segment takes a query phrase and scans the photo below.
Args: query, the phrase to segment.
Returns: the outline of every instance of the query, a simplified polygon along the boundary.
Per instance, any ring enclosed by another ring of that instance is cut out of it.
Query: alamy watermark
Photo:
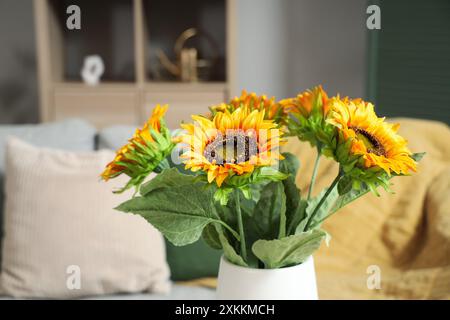
[[[366,25],[369,30],[380,30],[381,28],[381,10],[379,6],[377,5],[371,5],[367,7],[366,12],[366,13],[370,15],[368,16],[366,21]]]
[[[66,27],[70,30],[80,30],[81,28],[81,10],[79,6],[77,5],[71,5],[66,8],[66,13],[70,15],[66,18]]]
[[[77,265],[69,265],[66,269],[67,278],[66,279],[66,285],[67,289],[72,290],[80,290],[81,288],[81,268]]]
[[[381,268],[377,265],[371,265],[367,267],[366,272],[369,276],[367,278],[366,284],[368,289],[371,290],[380,290],[381,288]]]

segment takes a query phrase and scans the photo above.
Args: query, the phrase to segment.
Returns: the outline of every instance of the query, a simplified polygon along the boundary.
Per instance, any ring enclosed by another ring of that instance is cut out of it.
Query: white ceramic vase
[[[314,263],[312,256],[303,263],[295,266],[277,269],[256,269],[243,267],[232,264],[222,256],[220,266],[218,279],[217,298],[220,300],[317,300],[318,297]]]

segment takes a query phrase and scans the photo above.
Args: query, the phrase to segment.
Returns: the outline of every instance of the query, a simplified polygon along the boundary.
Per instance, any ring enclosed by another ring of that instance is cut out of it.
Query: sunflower
[[[292,136],[297,136],[300,140],[309,142],[312,146],[316,146],[321,153],[326,151],[331,142],[334,129],[325,120],[329,110],[329,99],[327,94],[320,85],[305,91],[292,98],[288,98],[280,101],[279,103],[283,109],[288,115],[287,120],[288,134]]]
[[[107,181],[120,175],[125,174],[131,178],[125,187],[117,192],[121,192],[133,186],[138,188],[145,178],[153,171],[158,171],[160,167],[164,165],[165,159],[173,149],[174,144],[171,140],[170,132],[165,124],[164,116],[168,108],[167,104],[163,106],[157,105],[154,109],[150,117],[143,127],[136,130],[133,136],[126,145],[122,146],[116,153],[114,160],[109,163],[101,175],[102,180]]]
[[[218,188],[231,188],[238,187],[245,193],[249,184],[262,177],[278,181],[286,176],[275,170],[262,170],[262,168],[274,165],[282,158],[278,149],[279,144],[283,142],[281,138],[282,134],[273,120],[265,119],[265,110],[251,110],[247,108],[238,108],[231,112],[227,110],[216,112],[212,119],[208,119],[202,116],[192,116],[194,123],[181,125],[188,132],[180,137],[180,141],[187,145],[187,151],[182,155],[186,168],[195,172],[202,171],[208,183],[215,183]]]
[[[310,117],[314,112],[319,113],[325,117],[329,110],[328,101],[328,95],[323,89],[321,85],[320,85],[313,88],[302,93],[299,93],[296,97],[284,99],[280,101],[280,104],[286,112],[293,114],[298,114],[306,118]]]
[[[385,118],[380,118],[375,114],[373,105],[360,99],[356,99],[342,98],[337,97],[330,100],[330,105],[331,111],[327,122],[338,128],[338,147],[336,155],[339,162],[345,166],[353,162],[363,169],[371,169],[377,171],[377,167],[389,176],[393,173],[400,175],[408,174],[409,171],[416,171],[417,164],[413,158],[411,153],[407,146],[407,141],[397,133],[400,124],[392,124],[385,122]]]
[[[240,97],[234,97],[228,104],[224,103],[209,107],[212,113],[212,117],[218,112],[223,112],[226,110],[231,113],[235,110],[239,108],[244,108],[250,111],[257,110],[261,111],[264,110],[264,118],[268,120],[273,120],[277,123],[283,124],[285,120],[287,114],[281,106],[280,104],[275,101],[275,97],[268,98],[266,95],[260,95],[260,96],[253,92],[249,93],[243,89]]]

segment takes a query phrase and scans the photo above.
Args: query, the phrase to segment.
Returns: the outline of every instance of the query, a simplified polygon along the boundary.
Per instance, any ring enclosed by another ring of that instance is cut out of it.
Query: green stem
[[[318,144],[317,147],[317,155],[315,160],[314,167],[313,171],[309,188],[307,198],[308,201],[311,197],[317,175],[318,170],[321,156],[321,150],[322,148],[320,144]]]
[[[308,221],[304,229],[306,231],[308,230],[315,216],[318,212],[320,208],[323,204],[329,195],[333,190],[336,186],[342,176],[342,174],[341,169],[338,174],[334,180],[333,181],[331,185],[327,190],[323,197],[322,197],[320,201],[315,208]]]
[[[247,259],[246,244],[242,216],[240,204],[240,198],[239,189],[236,189],[235,195],[237,196],[235,197],[237,216],[238,226],[240,238],[241,256],[246,263]]]

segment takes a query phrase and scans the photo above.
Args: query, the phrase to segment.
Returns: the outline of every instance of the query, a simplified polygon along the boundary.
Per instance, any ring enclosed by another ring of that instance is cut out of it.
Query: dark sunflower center
[[[363,142],[366,147],[368,152],[373,153],[377,155],[385,155],[385,150],[383,146],[380,142],[376,137],[365,130],[357,127],[353,127],[350,129],[353,129],[358,139]]]
[[[235,131],[231,131],[224,135],[220,134],[204,148],[204,155],[208,161],[213,162],[219,165],[222,165],[226,163],[232,164],[245,162],[250,160],[250,158],[258,153],[257,141],[255,135],[251,132],[247,133],[241,130],[237,130]]]

